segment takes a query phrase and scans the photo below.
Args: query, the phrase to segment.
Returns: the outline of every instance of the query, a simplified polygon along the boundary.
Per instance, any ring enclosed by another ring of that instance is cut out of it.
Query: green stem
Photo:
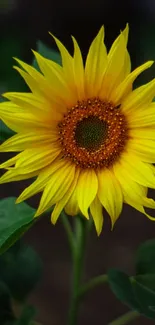
[[[96,287],[100,285],[104,284],[108,282],[108,277],[105,273],[104,275],[101,275],[96,277],[92,279],[87,283],[83,285],[82,286],[79,291],[78,296],[80,298],[84,296],[87,292]]]
[[[85,223],[83,219],[79,217],[76,217],[75,222],[75,242],[73,258],[72,282],[71,293],[70,308],[69,310],[68,325],[77,325],[79,306],[78,291],[81,284],[81,280],[83,265],[85,248],[86,234],[86,230]]]
[[[139,316],[141,315],[136,311],[130,311],[125,314],[121,316],[115,320],[109,323],[108,325],[123,325],[127,324],[138,317]]]
[[[75,241],[73,232],[69,221],[67,217],[63,211],[61,214],[61,218],[65,229],[66,231],[67,237],[69,244],[72,254],[73,256],[74,252],[75,246]]]

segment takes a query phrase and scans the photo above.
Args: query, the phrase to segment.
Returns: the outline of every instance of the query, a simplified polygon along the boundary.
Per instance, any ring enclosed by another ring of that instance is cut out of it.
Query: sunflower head
[[[125,145],[128,135],[126,124],[125,117],[112,103],[105,102],[97,98],[92,98],[81,102],[79,102],[67,112],[67,114],[58,126],[59,128],[60,139],[64,154],[65,157],[68,158],[78,166],[84,169],[92,168],[95,169],[99,169],[99,167],[109,167],[119,156]]]
[[[104,28],[102,27],[90,46],[86,60],[84,65],[79,45],[73,37],[74,53],[72,57],[59,39],[54,37],[62,58],[62,66],[43,57],[39,53],[34,52],[39,66],[40,72],[20,60],[16,60],[20,66],[15,67],[29,86],[31,92],[25,93],[7,93],[3,96],[10,100],[0,104],[0,117],[16,134],[1,145],[0,150],[5,151],[18,152],[14,157],[3,163],[0,167],[8,170],[1,178],[1,183],[26,179],[36,176],[36,180],[22,192],[17,201],[18,203],[39,192],[43,193],[35,216],[38,216],[51,207],[54,206],[51,218],[54,224],[64,208],[68,215],[75,215],[80,212],[88,219],[92,216],[98,234],[100,234],[103,223],[103,208],[107,210],[113,226],[122,211],[123,202],[127,203],[153,220],[155,219],[147,214],[144,208],[155,208],[155,203],[153,199],[147,197],[147,187],[155,188],[155,170],[153,164],[155,160],[155,105],[152,101],[155,94],[155,79],[133,91],[133,83],[139,74],[152,65],[152,61],[147,62],[131,72],[131,66],[129,54],[127,50],[128,30],[128,24],[114,42],[108,54],[104,42]]]

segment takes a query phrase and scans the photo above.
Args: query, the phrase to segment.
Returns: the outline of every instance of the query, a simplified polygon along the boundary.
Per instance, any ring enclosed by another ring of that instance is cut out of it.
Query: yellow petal
[[[48,116],[48,120],[50,120],[51,114],[54,120],[57,116],[59,120],[61,117],[62,119],[62,113],[66,112],[66,105],[60,105],[60,103],[53,102],[53,98],[49,100],[48,100],[44,97],[37,96],[32,93],[27,93],[7,92],[9,93],[4,93],[3,96],[4,97],[10,100],[14,103],[22,108],[26,109],[27,112],[32,113],[35,115],[40,115],[42,119],[46,120],[45,117]]]
[[[23,174],[19,174],[14,171],[16,170],[10,170],[8,171],[4,174],[4,175],[0,177],[0,184],[11,182],[23,180],[35,177],[36,175],[37,177],[38,171],[36,173],[36,171],[31,173]]]
[[[17,134],[13,136],[4,142],[0,146],[0,152],[12,152],[21,151],[30,148],[35,148],[42,147],[46,145],[51,145],[52,146],[54,142],[58,140],[58,136],[56,130],[55,132],[50,131],[50,129],[48,133],[46,128],[44,131],[40,130],[36,131],[37,132],[32,132]]]
[[[122,32],[123,35],[125,40],[125,43],[127,46],[129,34],[129,24],[127,23],[125,28]]]
[[[17,105],[27,110],[32,113],[32,112],[36,114],[40,114],[44,113],[44,115],[46,111],[49,112],[51,108],[51,104],[47,100],[42,97],[42,98],[31,93],[13,92],[7,92],[9,93],[4,93],[3,96],[4,97],[10,100]]]
[[[83,61],[80,49],[78,44],[75,38],[73,36],[72,38],[74,46],[74,50],[73,65],[74,78],[76,87],[77,88],[78,100],[83,100],[85,97],[85,92],[84,75],[84,70]]]
[[[131,62],[129,53],[127,49],[126,48],[125,55],[124,66],[122,70],[122,81],[131,71]],[[123,35],[125,40],[126,47],[127,47],[129,32],[129,26],[127,23],[126,26],[124,30],[122,32]]]
[[[129,53],[127,49],[126,47],[124,61],[124,65],[120,73],[119,80],[120,82],[126,78],[131,71],[131,62]],[[125,40],[125,44],[127,48],[127,46],[129,33],[129,25],[127,24],[125,28],[121,33],[123,34]]]
[[[98,196],[100,201],[104,207],[107,211],[111,218],[112,226],[113,227],[120,214],[122,210],[123,201],[123,197],[121,188],[115,176],[111,171],[107,169],[103,169],[103,170],[98,171],[98,180],[99,184],[98,191]]]
[[[127,205],[128,204],[143,214],[149,219],[152,221],[155,221],[155,217],[153,217],[146,213],[143,206],[133,201],[128,198],[126,200]]]
[[[62,58],[62,65],[64,68],[66,73],[67,71],[70,72],[72,71],[72,65],[73,61],[71,56],[66,48],[61,42],[58,38],[57,38],[51,33],[49,33],[54,39],[59,50]]]
[[[42,96],[49,100],[51,99],[52,101],[52,97],[51,94],[52,88],[41,73],[40,73],[32,67],[25,63],[20,60],[16,59],[16,60],[22,67],[25,71],[24,71],[20,68],[16,66],[14,66],[14,69],[18,71],[25,81],[33,93],[38,96],[38,94],[41,98]]]
[[[20,157],[19,158],[16,163],[15,168],[19,174],[20,173],[23,174],[32,172],[36,170],[38,170],[47,166],[48,164],[49,166],[60,153],[61,149],[60,150],[57,146],[51,145],[53,146],[47,146],[43,148],[39,148],[27,149],[21,153]]]
[[[130,129],[130,137],[134,139],[134,138],[138,139],[142,139],[140,140],[144,139],[155,140],[155,128],[144,127],[142,128],[138,128]]]
[[[155,163],[155,141],[146,139],[130,139],[132,140],[128,141],[128,150],[133,154],[142,160],[142,161],[150,163]],[[155,131],[154,132],[155,134]]]
[[[75,82],[74,76],[73,63],[73,59],[63,44],[54,36],[50,33],[50,34],[54,39],[61,54],[62,59],[62,63],[64,75],[66,81],[72,91],[73,95],[77,102],[77,96],[78,96],[76,87]]]
[[[86,60],[85,72],[86,86],[86,92],[88,97],[97,96],[99,92],[101,85],[103,77],[107,64],[107,53],[106,48],[104,44],[104,27],[102,26],[99,32],[93,41],[90,47]]]
[[[134,181],[128,173],[123,167],[118,164],[114,166],[114,173],[119,182],[121,186],[125,201],[125,202],[130,201],[134,202],[138,205],[143,205],[146,207],[155,209],[155,202],[153,199],[149,198],[146,197],[147,193],[146,188]]]
[[[51,164],[51,165],[42,169],[38,174],[38,178],[29,186],[21,193],[16,202],[19,203],[40,192],[44,189],[51,177],[53,173],[54,173],[59,169],[60,169],[64,166],[65,162],[64,160],[57,160]],[[24,175],[23,176],[24,178]]]
[[[67,106],[73,105],[73,104],[76,99],[73,94],[73,93],[69,87],[65,79],[64,73],[62,67],[56,63],[43,57],[38,53],[34,51],[33,51],[39,66],[41,70],[45,77],[52,86],[52,92],[56,95],[54,96],[60,97],[64,105]]]
[[[80,212],[78,204],[77,191],[77,187],[76,187],[73,192],[71,196],[65,206],[65,211],[68,215],[73,216],[77,215]]]
[[[42,195],[38,209],[35,215],[36,218],[38,216],[48,209],[54,204],[55,204],[62,199],[69,189],[70,186],[73,181],[75,172],[75,166],[66,162],[62,168],[55,171],[57,172],[53,173],[47,185],[46,186]]]
[[[132,110],[130,114],[127,115],[128,123],[130,127],[130,128],[134,128],[151,127],[155,127],[155,104],[153,103],[147,107],[142,107],[136,111]]]
[[[97,196],[96,196],[94,200],[91,204],[90,207],[90,211],[93,218],[96,229],[98,236],[99,236],[102,230],[103,224],[103,208]]]
[[[70,187],[66,193],[61,200],[57,203],[56,204],[53,211],[51,215],[51,220],[53,224],[55,224],[60,214],[70,198],[76,187],[78,178],[79,176],[79,171],[78,168],[75,172],[74,178],[72,183],[71,183]]]
[[[56,108],[56,106],[59,107],[59,110],[64,111],[64,103],[61,97],[61,93],[57,90],[57,92],[54,91],[54,89],[53,84],[49,83],[48,80],[46,80],[44,76],[32,67],[25,63],[20,60],[16,59],[16,60],[25,71],[24,71],[15,65],[14,67],[20,74],[27,84],[34,95],[45,98],[45,99],[50,101],[52,106]]]
[[[97,193],[98,186],[98,182],[97,177],[94,171],[95,170],[88,170],[90,169],[81,171],[78,181],[77,188],[77,194],[78,204],[81,211],[84,216],[88,219],[89,219],[88,209],[95,198],[95,197]]]
[[[128,23],[123,31],[122,30],[120,34],[113,43],[108,54],[108,59],[112,58],[114,54],[116,49],[118,46],[120,42],[120,40],[122,37],[123,36],[125,44],[126,47],[127,45],[128,39],[129,29],[129,28]]]
[[[124,66],[122,70],[122,75],[120,79],[124,80],[130,73],[131,71],[131,61],[130,56],[127,50],[126,50],[124,62]]]
[[[122,155],[119,163],[120,169],[125,169],[128,175],[136,182],[144,186],[152,188],[155,188],[155,175],[153,171],[153,170],[149,164],[142,162],[139,158],[132,154],[128,152],[126,152],[126,153]]]
[[[123,81],[113,92],[111,99],[115,104],[119,104],[122,99],[123,98],[132,90],[132,86],[135,79],[145,70],[152,66],[153,62],[154,61],[149,61],[134,70],[133,72],[128,75],[127,76]]]
[[[130,114],[139,108],[144,107],[149,105],[153,99],[153,98],[155,95],[155,79],[152,80],[152,81],[138,88],[128,95],[123,101],[121,106],[121,110],[126,113],[130,113]]]
[[[113,90],[122,80],[123,75],[122,74],[122,70],[124,69],[124,65],[126,53],[126,41],[122,32],[117,39],[116,39],[111,48],[109,52],[108,57],[107,69],[106,69],[102,83],[101,89],[98,95],[102,98],[107,100],[111,100],[111,95]]]
[[[29,112],[27,112],[12,103],[8,102],[4,102],[6,103],[0,103],[0,117],[4,122],[7,126],[16,132],[21,132],[34,129],[44,128],[51,129],[52,125],[56,125],[60,119],[56,121],[55,121],[53,116],[53,122],[47,118],[49,118],[49,116],[45,114],[46,120],[44,120],[41,118],[39,118],[40,116],[36,114],[35,116]]]
[[[1,169],[5,168],[9,168],[11,166],[15,165],[16,161],[17,161],[21,154],[17,154],[17,155],[6,161],[1,164],[0,163],[0,167]]]

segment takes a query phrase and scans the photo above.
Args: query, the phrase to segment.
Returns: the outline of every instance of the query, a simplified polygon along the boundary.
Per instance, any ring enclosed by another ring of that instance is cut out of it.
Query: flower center
[[[103,101],[98,98],[93,98],[79,102],[67,112],[62,121],[58,124],[60,144],[61,143],[63,157],[67,158],[82,168],[91,168],[95,169],[103,167],[108,167],[114,163],[119,157],[121,153],[124,149],[128,138],[127,123],[124,115],[122,114],[120,109],[111,103]]]
[[[74,137],[76,142],[79,147],[84,148],[87,150],[89,150],[93,151],[98,150],[103,143],[106,138],[107,134],[108,125],[106,121],[103,121],[99,119],[99,117],[91,115],[91,116],[84,118],[82,121],[78,122],[75,131],[75,135]]]

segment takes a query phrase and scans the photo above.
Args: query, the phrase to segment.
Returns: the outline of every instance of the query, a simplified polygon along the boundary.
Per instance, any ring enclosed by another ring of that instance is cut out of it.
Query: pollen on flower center
[[[75,131],[75,135],[74,137],[76,142],[79,147],[89,150],[95,151],[100,148],[100,147],[106,138],[107,136],[108,125],[106,121],[100,120],[98,116],[90,115],[89,117],[85,117],[82,121],[78,122]]]
[[[79,102],[67,112],[62,121],[58,125],[60,140],[63,156],[69,159],[82,168],[93,168],[108,167],[114,163],[124,149],[128,138],[127,125],[125,117],[121,112],[119,108],[114,106],[112,103],[106,102],[98,98],[93,98]]]

